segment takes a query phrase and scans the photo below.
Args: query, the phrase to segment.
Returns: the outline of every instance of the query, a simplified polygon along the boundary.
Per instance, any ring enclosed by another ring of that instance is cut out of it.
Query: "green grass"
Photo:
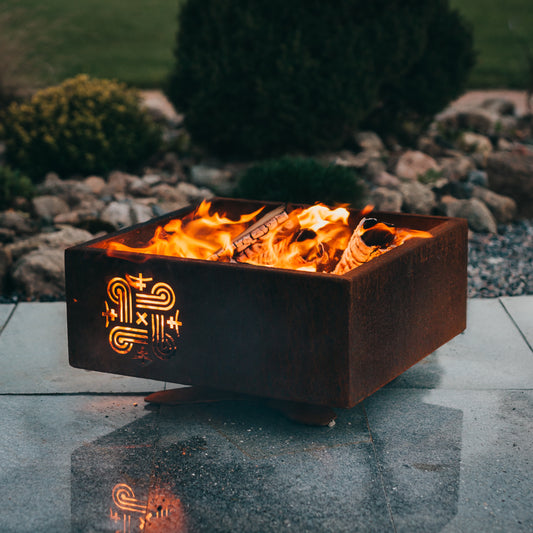
[[[97,77],[114,78],[139,87],[157,87],[164,83],[173,62],[173,51],[177,22],[177,16],[180,0],[0,0],[0,21],[9,14],[8,32],[23,43],[23,49],[32,51],[29,58],[34,77],[44,83],[55,83],[82,72]]]
[[[180,0],[0,0],[0,33],[4,30],[10,38],[20,40],[24,55],[29,55],[28,69],[41,84],[54,83],[82,72],[99,77],[115,78],[139,87],[156,87],[164,84],[173,62],[173,50]],[[469,83],[470,88],[526,88],[528,81],[528,66],[525,52],[519,43],[519,38],[526,39],[533,54],[533,0],[451,0],[452,6],[456,7],[474,27],[476,48],[479,52],[478,61]],[[514,34],[509,28],[509,22],[515,26]],[[8,15],[8,23],[1,24]]]
[[[474,30],[475,47],[478,53],[477,64],[473,70],[468,85],[472,88],[527,88],[528,80],[528,65],[526,53],[523,47],[523,42],[527,43],[533,55],[533,0],[451,0],[450,2],[471,24]]]

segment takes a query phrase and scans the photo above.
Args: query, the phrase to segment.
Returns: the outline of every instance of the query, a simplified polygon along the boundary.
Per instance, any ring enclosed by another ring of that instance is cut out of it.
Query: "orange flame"
[[[275,216],[267,215],[257,222],[257,217],[264,207],[233,220],[218,212],[210,213],[211,204],[204,201],[198,208],[181,219],[173,219],[165,225],[157,227],[154,235],[146,246],[134,247],[111,240],[95,245],[107,248],[110,254],[117,251],[223,261],[242,262],[257,265],[306,271],[341,274],[399,245],[412,237],[427,238],[432,236],[429,232],[392,227],[383,223],[363,222],[373,220],[363,218],[354,232],[350,229],[349,220],[350,212],[343,207],[332,209],[320,204],[305,208],[297,208],[288,213],[276,210]],[[373,206],[367,206],[360,214],[365,215],[372,210]],[[345,257],[351,252],[356,253],[356,258]],[[339,269],[339,264],[344,262],[344,267]]]

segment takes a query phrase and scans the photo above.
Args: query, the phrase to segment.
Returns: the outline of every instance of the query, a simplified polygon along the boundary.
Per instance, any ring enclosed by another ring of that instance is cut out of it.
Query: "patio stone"
[[[390,383],[387,387],[414,388],[476,389],[529,389],[533,382],[533,359],[530,348],[518,332],[517,328],[497,299],[486,300],[480,299],[469,299],[468,304],[466,330]]]
[[[68,364],[68,358],[65,304],[60,302],[52,303],[19,303],[0,337],[0,361],[2,368],[0,375],[0,393],[81,393],[85,392],[108,393],[132,393],[151,392],[163,389],[165,385],[163,382],[126,377],[72,368]]]
[[[0,403],[0,470],[1,532],[71,531],[71,499],[70,494],[71,472],[71,454],[75,448],[117,428],[143,414],[142,408],[133,405],[141,405],[142,399],[133,397],[39,396],[0,396]]]
[[[312,451],[334,446],[342,446],[370,441],[366,419],[362,408],[358,406],[350,410],[340,411],[334,427],[319,428],[299,425],[286,419],[282,414],[258,403],[257,402],[225,402],[211,405],[206,408],[206,414],[209,424],[247,455],[253,458],[257,458]]]
[[[530,436],[533,429],[533,391],[486,391],[412,390],[383,390],[364,402],[384,479],[397,531],[531,531],[533,527],[530,499],[533,488],[533,468],[531,464],[533,445]]]
[[[512,318],[529,344],[529,346],[533,351],[533,295],[528,296],[512,297],[502,297],[500,299],[505,308]]]

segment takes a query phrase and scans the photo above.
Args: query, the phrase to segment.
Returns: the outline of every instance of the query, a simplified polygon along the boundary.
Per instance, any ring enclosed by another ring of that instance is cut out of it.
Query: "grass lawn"
[[[139,87],[160,87],[167,76],[172,64],[179,0],[45,0],[0,0],[0,22],[9,15],[8,31],[25,43],[23,47],[31,52],[31,67],[37,78],[47,83],[57,82],[82,72],[99,77],[116,78]]]
[[[100,77],[116,78],[139,87],[157,87],[164,83],[172,64],[179,0],[0,0],[0,35],[4,29],[10,38],[20,41],[24,53],[31,52],[30,57],[34,60],[29,67],[41,84],[57,82],[81,72]],[[526,88],[528,67],[525,53],[518,42],[519,36],[527,40],[533,55],[533,0],[450,0],[474,26],[478,63],[468,84],[472,88]],[[514,35],[509,29],[509,21],[515,28]]]
[[[477,64],[472,73],[469,84],[470,88],[526,88],[528,81],[528,65],[526,53],[519,41],[527,42],[533,61],[533,0],[450,0],[451,5],[457,9],[472,24],[474,31],[475,48],[478,52]]]

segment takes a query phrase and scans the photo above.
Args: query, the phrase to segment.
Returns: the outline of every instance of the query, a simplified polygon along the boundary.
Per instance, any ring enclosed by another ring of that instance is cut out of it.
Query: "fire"
[[[257,265],[306,271],[342,274],[402,244],[410,238],[428,238],[432,236],[429,232],[394,227],[370,218],[362,218],[353,233],[349,223],[350,212],[344,207],[332,209],[320,204],[305,208],[296,208],[288,213],[283,205],[258,219],[264,207],[233,220],[218,212],[211,212],[211,203],[204,201],[198,208],[181,219],[174,219],[163,226],[159,226],[146,246],[133,247],[113,240],[97,244],[97,246],[107,248],[109,253],[119,251],[229,262],[240,262]],[[363,217],[372,210],[372,206],[368,206],[360,213]]]

